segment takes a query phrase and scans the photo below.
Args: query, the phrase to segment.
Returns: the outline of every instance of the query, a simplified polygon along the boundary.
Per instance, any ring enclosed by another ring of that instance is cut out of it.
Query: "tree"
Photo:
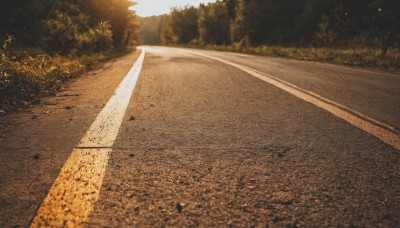
[[[187,6],[183,8],[174,8],[171,13],[168,22],[168,29],[164,31],[170,34],[173,43],[178,43],[187,44],[191,42],[195,42],[199,36],[197,23],[198,19],[198,9],[194,7]]]
[[[380,41],[381,54],[384,58],[390,46],[394,45],[396,42],[400,42],[400,23],[399,25],[400,17],[400,1],[396,0],[376,0],[371,5],[372,11],[371,22],[373,29],[377,36]]]
[[[60,52],[65,53],[76,48],[80,38],[85,38],[87,42],[94,41],[95,43],[102,40],[104,46],[106,40],[110,29],[114,47],[125,47],[132,40],[136,39],[136,35],[138,28],[137,20],[134,12],[129,9],[134,3],[128,0],[71,0],[67,1],[55,0],[2,0],[0,3],[0,38],[4,40],[7,34],[14,36],[17,42],[14,44],[22,46],[38,47],[53,52],[58,52],[57,48],[61,48]],[[54,37],[47,37],[54,34]],[[96,38],[91,36],[99,36]],[[58,46],[61,42],[62,46]]]
[[[307,0],[299,9],[299,16],[295,19],[293,29],[293,38],[292,43],[296,43],[296,39],[300,45],[311,45],[315,43],[315,34],[319,27],[319,25],[322,19],[322,15],[328,14],[330,9],[331,9],[331,5],[330,0]]]
[[[199,35],[199,39],[201,44],[210,44],[223,45],[228,44],[230,40],[229,35],[229,19],[228,10],[223,2],[218,1],[215,3],[211,3],[207,5],[200,5],[199,12],[198,21]]]
[[[221,45],[230,44],[240,48],[245,49],[250,46],[268,45],[303,46],[315,45],[333,48],[366,47],[379,47],[384,57],[389,48],[400,46],[400,0],[305,0],[301,1],[285,0],[219,0],[215,3],[203,4],[197,9],[190,7],[175,9],[165,19],[168,25],[160,28],[162,32],[161,38],[165,42],[175,44],[186,44],[192,41],[196,41],[203,45],[211,44]],[[197,16],[197,27],[194,22]]]
[[[57,1],[57,0],[51,1],[53,0],[0,0],[0,36],[1,40],[5,39],[7,35],[13,35],[16,39],[16,44],[27,46],[34,46],[38,45],[39,41],[43,31],[41,24],[43,20],[47,17],[49,11],[53,8]]]
[[[140,43],[150,45],[161,44],[162,40],[161,36],[162,28],[164,25],[165,27],[165,22],[167,15],[162,15],[158,16],[154,16],[142,18],[140,18],[141,29],[140,34]]]
[[[113,36],[114,45],[117,47],[125,46],[129,41],[130,38],[137,36],[136,32],[137,32],[139,26],[138,21],[133,11],[129,10],[135,3],[128,0],[79,0],[80,3],[86,14],[88,14],[91,18],[91,19],[95,24],[108,21],[110,23]]]

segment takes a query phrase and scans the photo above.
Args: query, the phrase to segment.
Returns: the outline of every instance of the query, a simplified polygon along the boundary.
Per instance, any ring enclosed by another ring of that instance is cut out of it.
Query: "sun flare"
[[[214,2],[217,0],[132,0],[137,3],[136,5],[132,7],[136,12],[138,16],[144,17],[156,15],[160,15],[169,13],[171,8],[176,7],[183,7],[187,5],[197,6],[202,3],[207,3]]]

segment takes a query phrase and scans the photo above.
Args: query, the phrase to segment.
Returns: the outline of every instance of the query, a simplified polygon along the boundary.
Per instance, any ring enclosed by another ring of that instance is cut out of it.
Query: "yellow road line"
[[[30,227],[74,227],[79,226],[84,222],[91,212],[94,204],[98,199],[100,190],[105,172],[111,149],[74,149],[41,206]]]
[[[145,54],[145,50],[142,50],[141,54],[127,75],[118,87],[114,94],[95,120],[77,147],[73,151],[61,170],[58,176],[40,207],[30,226],[33,227],[81,227],[92,211],[95,203],[98,199],[109,158],[112,151],[111,146],[113,145],[116,138],[140,72]]]
[[[383,141],[396,149],[400,150],[400,143],[399,132],[393,127],[365,115],[321,96],[310,91],[305,90],[298,87],[297,86],[283,80],[277,78],[271,75],[266,74],[251,68],[226,60],[206,54],[185,49],[179,49],[179,50],[210,59],[232,66],[245,72],[293,95],[301,99],[317,106],[348,122]]]

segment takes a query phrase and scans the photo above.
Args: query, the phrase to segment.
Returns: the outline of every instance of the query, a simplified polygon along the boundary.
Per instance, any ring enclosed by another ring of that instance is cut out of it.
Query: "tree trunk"
[[[382,39],[381,46],[380,54],[382,58],[385,58],[391,42],[393,34],[393,30],[391,30],[386,33]]]

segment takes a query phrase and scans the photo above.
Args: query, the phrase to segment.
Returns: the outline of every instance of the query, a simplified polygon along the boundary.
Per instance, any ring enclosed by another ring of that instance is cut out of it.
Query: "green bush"
[[[79,49],[81,53],[88,53],[99,52],[110,51],[113,47],[113,43],[111,27],[109,23],[107,22],[102,22],[97,24],[94,28],[90,28],[86,33],[80,35],[79,38]]]
[[[45,46],[51,54],[52,53],[69,54],[75,52],[79,49],[79,37],[82,29],[80,25],[82,21],[88,21],[84,16],[78,17],[80,18],[73,17],[67,14],[57,10],[52,17],[44,21],[44,28],[47,36],[44,38]]]
[[[88,27],[88,17],[81,14],[74,16],[70,16],[69,14],[59,11],[55,11],[53,17],[45,21],[44,22],[44,27],[48,37],[44,39],[46,45],[51,53],[68,54],[76,54],[81,55],[90,53],[110,51],[113,47],[113,35],[110,24],[107,22],[101,22],[92,27]]]

